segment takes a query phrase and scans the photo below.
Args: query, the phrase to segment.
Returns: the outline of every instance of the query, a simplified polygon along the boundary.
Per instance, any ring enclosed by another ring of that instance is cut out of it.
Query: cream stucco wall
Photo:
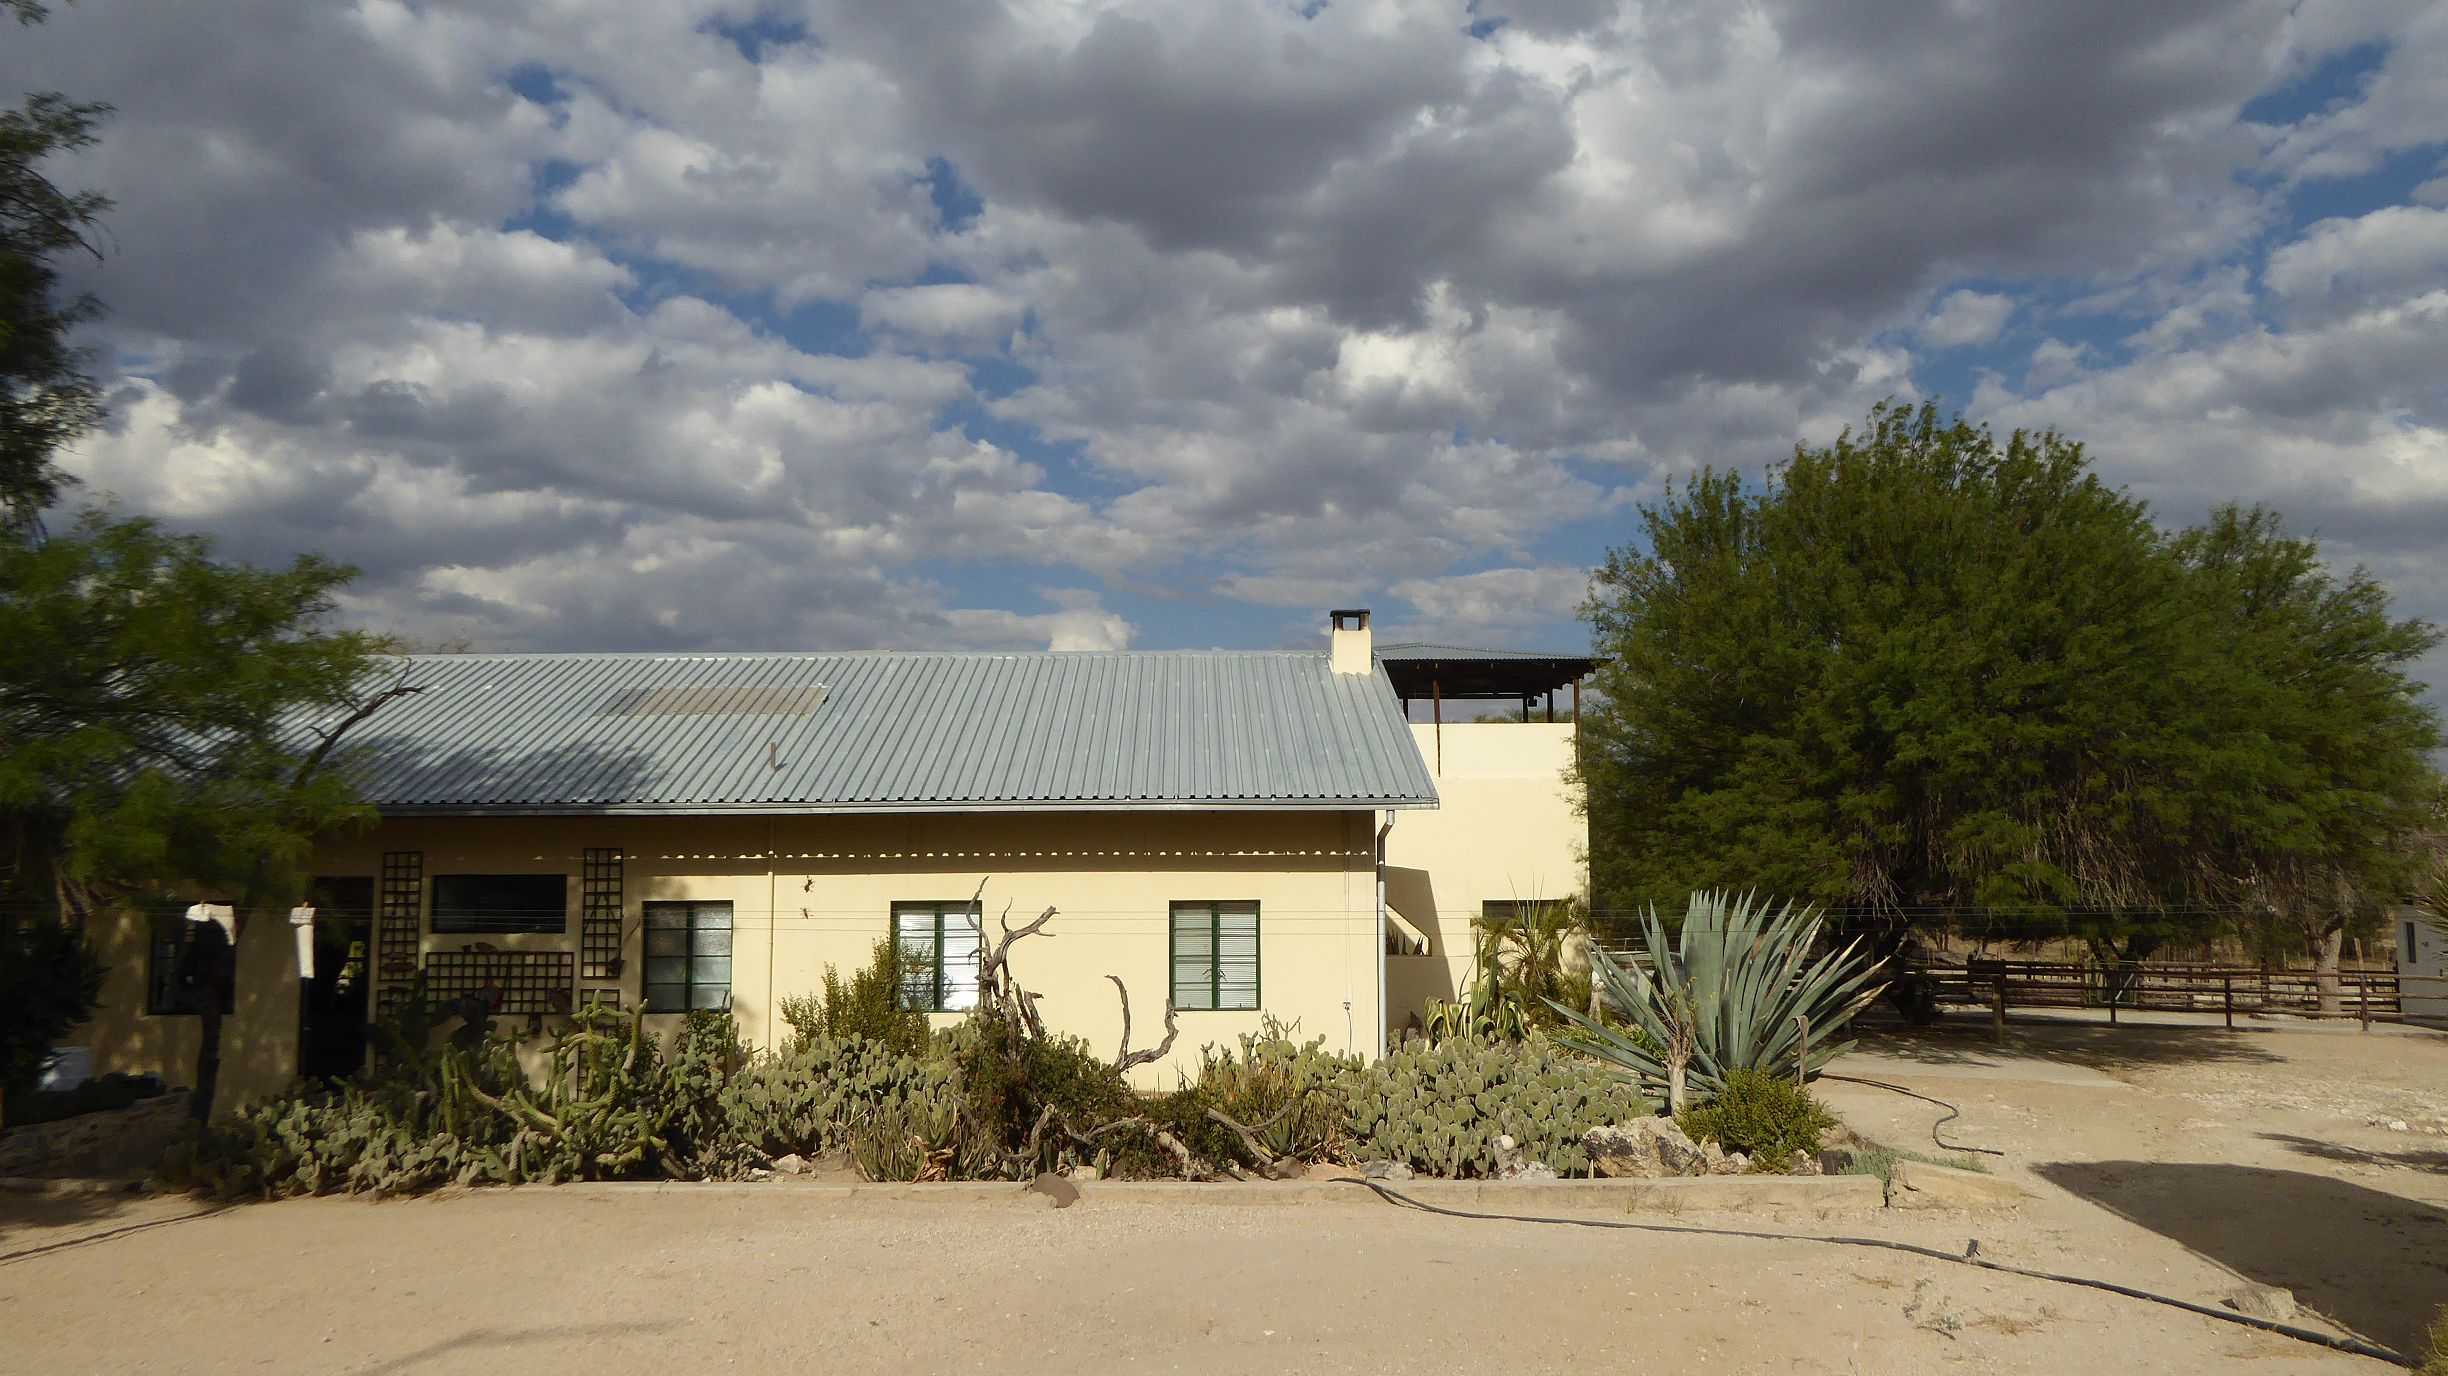
[[[451,936],[424,932],[426,953],[487,942],[501,949],[577,949],[581,852],[611,846],[624,851],[624,1000],[640,997],[642,901],[673,899],[730,902],[734,919],[733,1008],[746,1040],[769,1048],[788,1038],[776,1010],[783,997],[815,991],[826,966],[863,966],[896,901],[965,901],[984,881],[989,933],[1007,904],[1014,925],[1056,906],[1048,934],[1016,945],[1012,965],[1053,1028],[1083,1035],[1103,1055],[1117,1050],[1122,1014],[1108,974],[1120,976],[1131,991],[1134,1047],[1156,1042],[1167,992],[1169,904],[1188,900],[1254,900],[1260,905],[1260,1012],[1183,1012],[1173,1056],[1138,1073],[1143,1085],[1168,1088],[1208,1044],[1227,1044],[1271,1013],[1337,1049],[1374,1053],[1378,1031],[1373,813],[918,814],[810,817],[396,819],[321,847],[313,872],[331,876],[376,876],[385,852],[421,852],[425,882],[445,873],[556,872],[569,876],[568,934]],[[228,1025],[224,1085],[232,1103],[277,1089],[295,1072],[297,1002],[293,950],[284,922],[257,920],[241,932],[241,1006]],[[143,1017],[144,946],[141,931],[99,933],[113,970],[104,1009],[86,1039],[96,1048],[97,1070],[158,1070],[181,1084],[191,1077],[196,1019]]]
[[[1567,778],[1577,728],[1568,723],[1413,724],[1414,739],[1434,775],[1440,801],[1436,811],[1401,813],[1387,842],[1387,899],[1389,910],[1430,942],[1428,955],[1388,957],[1387,1006],[1398,1029],[1432,998],[1451,999],[1473,977],[1470,923],[1487,900],[1552,900],[1586,893],[1586,826]]]
[[[201,1019],[194,1015],[153,1016],[146,1012],[147,971],[152,919],[114,912],[96,918],[87,935],[107,971],[103,990],[90,1023],[67,1038],[68,1044],[89,1047],[95,1074],[154,1072],[173,1085],[192,1084],[201,1038]],[[223,1020],[221,1095],[229,1104],[261,1097],[286,1085],[296,1072],[299,996],[294,938],[286,917],[239,920],[233,1012]]]

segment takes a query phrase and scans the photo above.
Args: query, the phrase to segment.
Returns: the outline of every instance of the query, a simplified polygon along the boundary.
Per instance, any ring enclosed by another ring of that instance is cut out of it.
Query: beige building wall
[[[201,1041],[201,1018],[195,1015],[151,1015],[146,1011],[148,963],[154,919],[116,912],[96,918],[87,935],[107,970],[103,991],[88,1025],[67,1037],[67,1044],[91,1048],[94,1074],[155,1072],[172,1085],[192,1085]],[[273,918],[240,919],[236,945],[236,973],[232,1012],[223,1019],[220,1103],[234,1103],[260,1097],[283,1088],[295,1074],[299,998],[295,941],[285,914]]]
[[[501,950],[578,950],[582,852],[615,846],[623,852],[623,1001],[640,998],[643,901],[685,899],[733,905],[732,1007],[750,1044],[772,1048],[789,1037],[777,1011],[782,998],[815,991],[828,964],[848,971],[866,963],[897,902],[966,900],[983,881],[988,932],[1007,907],[1015,927],[1051,905],[1059,910],[1045,931],[1016,945],[1012,965],[1052,1028],[1079,1034],[1109,1058],[1120,1047],[1121,1007],[1108,974],[1119,976],[1131,992],[1134,1048],[1157,1042],[1168,992],[1168,920],[1173,901],[1254,900],[1259,904],[1260,1012],[1183,1012],[1172,1057],[1136,1073],[1143,1087],[1170,1088],[1208,1044],[1227,1045],[1271,1013],[1335,1049],[1374,1054],[1378,1025],[1374,813],[1144,813],[397,819],[320,849],[317,876],[379,876],[386,852],[420,852],[426,896],[422,953],[490,944]],[[242,929],[239,1007],[226,1032],[225,1103],[277,1091],[295,1073],[297,1001],[293,946],[285,921],[257,919]],[[89,1033],[98,1072],[157,1070],[177,1084],[192,1079],[196,1018],[143,1016],[145,949],[141,931],[98,933],[111,971],[105,1006]],[[550,872],[568,875],[569,928],[564,935],[447,935],[431,933],[430,883],[437,874]]]
[[[1401,813],[1387,841],[1387,903],[1396,934],[1426,938],[1428,954],[1388,956],[1387,1007],[1396,1030],[1421,1014],[1430,998],[1452,1000],[1474,975],[1470,924],[1488,900],[1552,900],[1586,894],[1587,829],[1568,776],[1577,728],[1568,723],[1413,724],[1416,743],[1434,776],[1440,801],[1437,810]]]

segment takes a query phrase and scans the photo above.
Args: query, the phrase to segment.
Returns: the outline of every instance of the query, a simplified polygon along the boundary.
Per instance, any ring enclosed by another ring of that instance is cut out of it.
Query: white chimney
[[[1343,609],[1330,611],[1331,633],[1329,657],[1331,671],[1337,674],[1372,674],[1374,670],[1372,635],[1370,629],[1370,612],[1366,609]]]

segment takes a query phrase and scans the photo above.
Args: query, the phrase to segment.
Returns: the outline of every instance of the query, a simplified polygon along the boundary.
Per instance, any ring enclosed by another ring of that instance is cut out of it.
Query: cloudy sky
[[[115,418],[71,463],[88,483],[260,559],[317,547],[362,566],[351,613],[413,637],[493,648],[1197,647],[1308,644],[1330,606],[1373,605],[1386,632],[1487,643],[1577,646],[1584,573],[1666,479],[1708,463],[1756,471],[1892,396],[1936,395],[2000,426],[2060,426],[2173,522],[2230,498],[2268,502],[2393,582],[2409,609],[2448,616],[2448,8],[2432,0],[1760,0],[1329,0],[1184,3],[612,0],[410,4],[387,0],[88,0],[0,37],[0,78],[117,105],[104,145],[57,171],[114,197],[107,260],[76,269],[110,311],[97,330]]]

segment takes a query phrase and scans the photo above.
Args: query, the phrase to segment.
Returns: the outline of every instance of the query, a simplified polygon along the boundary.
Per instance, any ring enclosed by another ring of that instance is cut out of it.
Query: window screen
[[[647,902],[643,906],[645,953],[644,1009],[651,1012],[684,1012],[692,1010],[720,1010],[730,1006],[733,906],[726,902]]]
[[[1182,1011],[1255,1010],[1259,1003],[1258,906],[1254,901],[1175,902],[1171,910],[1171,987],[1174,1006]]]
[[[432,881],[432,931],[436,933],[563,933],[567,926],[567,876],[555,874],[437,874]]]
[[[903,1006],[930,1011],[965,1011],[977,1003],[980,932],[977,910],[967,901],[952,903],[898,903],[893,906],[895,940],[905,963],[902,990]]]

